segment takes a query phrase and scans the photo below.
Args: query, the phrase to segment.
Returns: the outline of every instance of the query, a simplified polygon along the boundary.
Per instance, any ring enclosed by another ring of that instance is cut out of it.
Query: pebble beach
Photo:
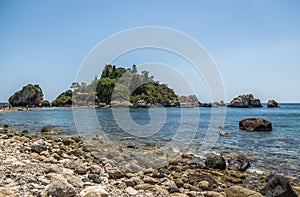
[[[266,171],[261,174],[244,172],[236,170],[212,168],[207,167],[206,158],[200,158],[188,152],[183,152],[170,155],[164,165],[156,166],[154,162],[130,153],[130,147],[124,147],[116,145],[112,146],[105,143],[101,137],[95,137],[90,141],[85,141],[81,137],[61,136],[40,136],[17,130],[7,125],[1,125],[0,130],[0,159],[1,163],[0,170],[0,196],[56,196],[60,197],[77,196],[87,197],[96,196],[204,196],[212,197],[251,196],[262,196],[261,191],[275,175]],[[300,190],[299,177],[285,177],[289,182],[295,193],[299,196]]]

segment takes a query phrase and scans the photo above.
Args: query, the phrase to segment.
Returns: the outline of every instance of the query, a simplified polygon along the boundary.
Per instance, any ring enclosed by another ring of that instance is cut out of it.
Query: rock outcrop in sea
[[[248,131],[272,131],[272,123],[270,121],[259,118],[250,118],[239,121],[239,125],[240,129]]]
[[[269,108],[275,108],[280,107],[278,104],[278,102],[274,100],[269,100],[267,106]]]
[[[9,99],[9,103],[13,106],[25,106],[29,105],[42,106],[43,96],[44,96],[42,90],[39,85],[35,85],[29,84],[25,86],[24,86],[21,90],[14,93]]]
[[[228,106],[228,107],[243,108],[260,107],[262,107],[262,105],[259,99],[255,98],[252,94],[243,94],[245,95],[240,95],[232,100]]]

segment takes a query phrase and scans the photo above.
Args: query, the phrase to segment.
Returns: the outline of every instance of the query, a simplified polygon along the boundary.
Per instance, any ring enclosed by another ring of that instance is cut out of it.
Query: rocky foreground
[[[86,143],[79,137],[58,137],[30,135],[26,131],[18,132],[12,128],[0,128],[0,196],[47,196],[68,197],[75,196],[88,197],[111,196],[179,196],[238,197],[281,196],[292,197],[300,194],[299,177],[287,177],[271,175],[266,172],[262,174],[243,172],[247,166],[239,166],[234,170],[228,170],[224,158],[216,155],[209,158],[202,158],[186,153],[170,156],[167,163],[160,165],[156,162],[140,157],[129,150],[135,147],[124,147],[114,144],[113,146],[105,143],[102,138],[97,137]],[[162,154],[158,151],[153,155],[158,157]]]

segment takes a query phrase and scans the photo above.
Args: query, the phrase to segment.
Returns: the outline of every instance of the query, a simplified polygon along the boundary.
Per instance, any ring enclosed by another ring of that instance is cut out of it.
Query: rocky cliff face
[[[9,103],[13,106],[21,106],[32,105],[41,106],[43,100],[43,96],[44,96],[41,88],[37,85],[28,84],[21,89],[23,90],[18,91],[12,95],[9,99]]]
[[[233,99],[228,106],[229,107],[243,108],[256,107],[262,107],[262,105],[259,99],[255,98],[252,94],[243,94],[245,95],[241,95]]]

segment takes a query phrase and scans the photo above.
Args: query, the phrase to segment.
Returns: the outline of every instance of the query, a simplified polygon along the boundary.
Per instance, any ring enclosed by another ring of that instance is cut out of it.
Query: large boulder
[[[245,95],[241,95],[233,99],[228,106],[228,107],[243,108],[258,107],[262,107],[262,105],[259,99],[255,98],[252,94],[243,94]]]
[[[246,118],[248,119],[241,120],[239,123],[239,125],[240,129],[248,131],[272,131],[272,123],[270,121],[259,118]]]
[[[274,100],[269,100],[267,106],[269,108],[275,108],[279,107],[278,103]]]
[[[260,191],[261,193],[262,194],[267,197],[297,197],[297,195],[296,193],[291,186],[288,179],[286,177],[279,175],[275,175],[266,186]]]
[[[27,84],[29,85],[24,86],[21,90],[14,93],[9,99],[9,103],[13,106],[24,106],[31,105],[40,106],[42,105],[43,97],[44,96],[41,88],[37,85]]]

